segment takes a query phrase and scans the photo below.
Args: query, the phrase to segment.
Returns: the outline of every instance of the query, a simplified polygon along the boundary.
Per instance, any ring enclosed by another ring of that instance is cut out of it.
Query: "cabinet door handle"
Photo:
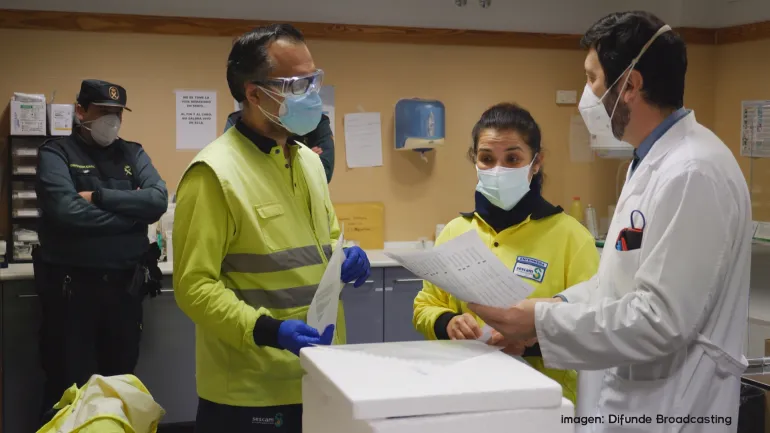
[[[160,289],[160,293],[173,293],[174,291],[174,289]]]
[[[16,296],[19,298],[36,298],[39,296],[36,294],[20,294]]]
[[[424,282],[424,280],[419,278],[407,278],[403,279],[398,279],[392,280],[392,284],[390,286],[386,286],[384,290],[387,292],[391,292],[394,290],[394,286],[399,283],[403,284],[408,283],[420,283]]]
[[[380,287],[374,287],[373,290],[373,292],[377,293],[378,292],[382,292],[384,288]],[[366,279],[365,284],[369,285],[370,284],[375,284],[375,281],[373,280],[367,280]]]

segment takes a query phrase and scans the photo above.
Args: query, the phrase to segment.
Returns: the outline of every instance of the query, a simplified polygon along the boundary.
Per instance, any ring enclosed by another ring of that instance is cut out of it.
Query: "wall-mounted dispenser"
[[[632,158],[634,149],[631,144],[618,140],[611,136],[599,136],[591,135],[590,142],[590,147],[600,158],[615,159],[627,159]]]
[[[402,99],[397,102],[395,109],[395,150],[410,150],[419,152],[423,154],[444,144],[445,136],[445,106],[441,101],[414,98],[410,99]]]

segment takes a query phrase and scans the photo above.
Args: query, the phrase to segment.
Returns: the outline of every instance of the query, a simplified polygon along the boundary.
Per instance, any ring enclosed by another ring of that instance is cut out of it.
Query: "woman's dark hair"
[[[475,163],[478,155],[478,141],[481,134],[485,129],[492,129],[500,131],[515,131],[520,135],[532,152],[533,158],[537,153],[542,156],[541,137],[541,130],[529,111],[514,103],[499,103],[486,110],[475,125],[472,131],[473,144],[468,150],[468,158]],[[544,177],[541,163],[540,170],[533,176],[530,187],[533,192],[541,193]]]

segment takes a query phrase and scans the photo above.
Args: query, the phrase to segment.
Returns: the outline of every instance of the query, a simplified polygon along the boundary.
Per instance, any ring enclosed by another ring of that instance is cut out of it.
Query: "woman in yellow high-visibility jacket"
[[[471,230],[476,230],[481,238],[501,261],[515,274],[535,287],[531,297],[538,298],[553,297],[566,288],[590,279],[598,269],[599,257],[593,237],[579,222],[564,213],[562,208],[549,203],[541,195],[543,178],[542,167],[541,133],[539,127],[528,111],[514,104],[503,103],[496,105],[485,111],[473,129],[473,144],[467,153],[476,166],[479,181],[476,188],[474,212],[465,213],[448,224],[437,239],[436,246]],[[482,335],[483,322],[468,309],[467,305],[431,283],[426,282],[414,302],[414,326],[429,339],[476,339]],[[532,366],[560,383],[565,397],[576,403],[577,372],[545,368],[537,343],[528,348],[524,344],[507,342],[495,331],[488,343],[503,346],[506,353],[523,356]]]

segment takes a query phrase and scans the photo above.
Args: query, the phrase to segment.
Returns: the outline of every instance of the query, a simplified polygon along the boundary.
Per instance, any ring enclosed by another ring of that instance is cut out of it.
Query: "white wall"
[[[717,20],[720,27],[729,26],[770,20],[770,0],[718,0],[718,8],[716,11]]]
[[[716,27],[770,19],[770,0],[491,0],[491,7],[483,9],[478,5],[479,0],[467,0],[467,6],[459,8],[454,0],[189,0],[37,0],[2,0],[2,7],[11,9],[62,10],[86,12],[229,18],[248,18],[263,20],[319,22],[470,29],[498,30],[580,34],[594,22],[608,13],[626,10],[647,10],[656,14],[673,26]]]
[[[460,8],[455,5],[455,0],[259,0],[71,0],[3,0],[3,7],[12,9],[61,10],[87,12],[234,18],[250,18],[264,20],[283,20],[315,22],[457,28],[563,33],[581,33],[602,16],[614,11],[642,9],[651,11],[673,25],[679,25],[686,16],[687,25],[694,25],[698,20],[707,21],[706,12],[709,8],[694,7],[684,13],[682,2],[700,3],[720,0],[493,0],[490,8],[482,9],[476,0],[467,0],[467,6]]]
[[[718,13],[721,4],[725,0],[674,0],[679,4],[680,10],[679,16],[680,20],[679,25],[685,27],[692,27],[711,28],[720,27],[720,17]]]

